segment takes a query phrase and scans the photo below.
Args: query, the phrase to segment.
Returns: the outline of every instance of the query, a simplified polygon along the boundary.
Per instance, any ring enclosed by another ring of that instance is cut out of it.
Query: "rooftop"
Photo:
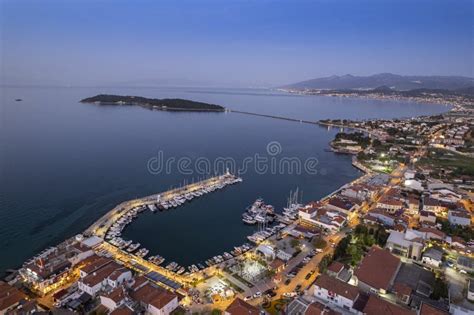
[[[448,315],[449,313],[449,312],[436,308],[428,304],[424,303],[422,303],[420,309],[419,315]]]
[[[348,284],[335,278],[325,274],[321,274],[316,280],[314,284],[319,287],[323,288],[336,294],[344,297],[350,300],[355,301],[359,294],[359,291],[357,287]]]
[[[152,305],[157,308],[161,309],[171,302],[173,299],[177,298],[177,295],[162,288],[153,285],[149,283],[147,283],[135,291],[131,293],[132,298],[138,301],[140,301],[146,304]]]
[[[354,274],[357,276],[358,280],[374,288],[388,290],[392,279],[393,279],[397,272],[400,264],[400,259],[391,254],[388,250],[382,249],[376,246],[373,246],[356,269]]]
[[[0,311],[4,310],[18,303],[26,297],[23,293],[16,288],[2,281],[0,281]]]
[[[328,266],[327,270],[335,273],[339,273],[344,267],[345,266],[341,263],[336,261],[334,261]]]
[[[413,311],[391,303],[386,301],[379,298],[374,295],[370,295],[368,301],[363,310],[366,315],[378,315],[382,314],[399,315],[414,315],[417,314]]]
[[[224,311],[232,315],[259,315],[259,309],[253,306],[239,298],[237,298],[227,307],[228,308]]]

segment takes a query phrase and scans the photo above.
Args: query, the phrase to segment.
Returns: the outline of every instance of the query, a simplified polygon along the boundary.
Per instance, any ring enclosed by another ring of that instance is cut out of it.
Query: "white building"
[[[448,214],[448,218],[449,222],[453,225],[457,225],[468,226],[471,224],[471,215],[466,211],[449,211]]]
[[[321,274],[316,280],[314,284],[314,295],[318,298],[324,301],[330,305],[331,304],[344,309],[350,312],[358,313],[353,308],[354,303],[360,295],[358,288],[332,277],[325,274]]]
[[[118,308],[125,303],[126,299],[126,295],[125,290],[123,287],[118,287],[107,293],[103,294],[100,295],[100,299],[101,305],[105,306],[109,311],[112,311]]]
[[[389,249],[392,253],[417,260],[421,258],[425,233],[414,230],[406,230],[405,233],[393,230],[391,231],[386,243],[385,247]]]
[[[92,296],[94,296],[99,292],[108,286],[114,288],[125,281],[131,279],[132,277],[131,271],[113,262],[113,263],[108,264],[81,279],[78,283],[78,288],[82,291],[87,293]]]
[[[141,284],[137,287],[130,293],[131,297],[142,305],[146,309],[145,314],[154,315],[168,315],[174,310],[178,307],[178,296],[174,293],[168,291],[164,289],[151,284],[147,282],[143,283],[145,284]]]
[[[437,268],[441,266],[443,253],[440,251],[433,248],[430,248],[423,253],[422,262],[432,267],[436,267]]]

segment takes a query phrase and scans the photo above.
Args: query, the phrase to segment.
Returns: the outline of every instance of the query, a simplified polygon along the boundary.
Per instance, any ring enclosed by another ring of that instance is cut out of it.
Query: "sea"
[[[257,227],[244,225],[241,219],[242,212],[259,197],[279,211],[286,205],[290,191],[299,190],[303,202],[317,200],[363,174],[351,165],[351,157],[330,152],[328,144],[340,129],[236,113],[203,113],[154,111],[134,106],[104,106],[80,103],[81,99],[98,94],[132,95],[156,98],[182,98],[221,105],[230,109],[313,121],[330,118],[355,119],[400,118],[442,113],[450,109],[446,106],[395,101],[296,95],[264,89],[198,88],[51,87],[1,87],[0,96],[0,273],[12,268],[19,268],[23,262],[42,250],[82,232],[97,219],[122,201],[157,193],[230,170],[243,178],[242,182],[203,196],[175,209],[158,213],[144,212],[124,230],[124,237],[141,243],[154,255],[158,254],[181,265],[198,263],[246,242],[246,236],[255,231]]]

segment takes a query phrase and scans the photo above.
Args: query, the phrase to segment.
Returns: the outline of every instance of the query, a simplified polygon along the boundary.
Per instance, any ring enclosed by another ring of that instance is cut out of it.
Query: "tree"
[[[349,244],[347,251],[351,258],[351,265],[354,266],[362,259],[363,254],[363,250],[356,244],[351,244],[350,246]]]
[[[336,247],[334,253],[334,259],[338,259],[339,258],[344,257],[345,254],[348,246],[350,243],[351,239],[351,235],[348,235],[341,240]]]
[[[323,238],[319,237],[315,237],[317,238],[313,238],[312,243],[315,248],[322,249],[326,247],[327,245],[327,243]]]
[[[300,243],[299,240],[295,239],[292,239],[290,242],[291,247],[294,248],[298,247]]]
[[[326,255],[321,259],[321,260],[318,265],[319,269],[320,272],[323,273],[327,270],[327,268],[331,262],[332,262],[333,258],[330,254]]]
[[[355,229],[354,232],[356,235],[365,234],[363,235],[367,234],[367,228],[366,226],[362,224],[358,224]]]
[[[444,280],[440,278],[436,278],[433,289],[433,292],[430,297],[435,300],[439,300],[441,298],[447,298],[448,296],[448,288],[447,284]]]

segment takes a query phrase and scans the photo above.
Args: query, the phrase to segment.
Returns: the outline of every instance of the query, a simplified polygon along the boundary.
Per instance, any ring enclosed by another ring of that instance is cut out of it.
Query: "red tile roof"
[[[117,303],[125,299],[126,295],[123,287],[120,286],[105,294],[100,295],[110,299],[116,303]]]
[[[112,260],[108,258],[102,257],[95,255],[94,255],[87,258],[83,261],[84,267],[83,267],[79,269],[87,274],[90,274],[108,264],[112,262]]]
[[[423,303],[422,302],[420,309],[419,315],[448,315],[449,313],[449,312],[441,310],[430,305]]]
[[[259,315],[259,309],[253,306],[239,298],[237,298],[227,307],[228,308],[224,311],[232,315]]]
[[[355,301],[359,295],[359,291],[357,287],[348,284],[333,277],[323,274],[315,280],[315,285],[321,288],[323,288],[340,296],[342,296],[350,300]]]
[[[16,288],[2,281],[0,281],[0,311],[5,310],[17,304],[26,297],[23,293]]]
[[[85,277],[82,280],[83,283],[90,287],[93,287],[106,279],[115,271],[122,268],[121,266],[114,262],[110,262],[112,263],[107,264],[94,272],[89,274]]]
[[[161,288],[148,283],[131,293],[131,297],[136,300],[146,304],[152,305],[158,309],[161,309],[170,303],[173,299],[177,298],[177,295],[162,288]]]
[[[446,234],[440,230],[436,229],[437,228],[427,227],[423,227],[418,230],[422,232],[430,233],[434,234],[441,238],[445,238]]]
[[[285,263],[282,259],[277,258],[271,262],[270,267],[273,269],[278,269],[286,264]]]
[[[319,315],[323,314],[325,307],[324,305],[318,302],[314,302],[308,306],[304,314],[305,315]]]
[[[369,299],[363,310],[366,315],[379,315],[383,314],[398,315],[414,315],[417,314],[413,311],[391,303],[386,301],[379,298],[374,295],[370,295]]]
[[[372,246],[370,250],[359,265],[354,274],[357,276],[358,280],[376,289],[381,289],[388,290],[392,280],[398,271],[400,263],[400,259],[391,254],[388,250],[382,249],[376,246]]]
[[[131,309],[125,306],[121,306],[110,313],[109,315],[131,315],[135,314]]]
[[[336,261],[334,261],[328,266],[327,270],[335,273],[339,273],[344,267],[345,266],[341,263]]]
[[[393,291],[399,296],[410,296],[412,292],[412,288],[407,285],[406,284],[397,282],[398,283],[395,283],[393,287]]]

